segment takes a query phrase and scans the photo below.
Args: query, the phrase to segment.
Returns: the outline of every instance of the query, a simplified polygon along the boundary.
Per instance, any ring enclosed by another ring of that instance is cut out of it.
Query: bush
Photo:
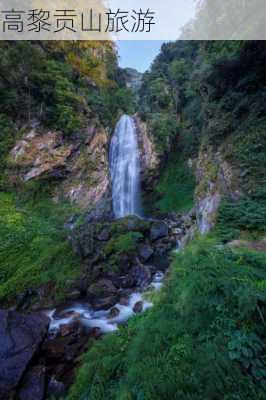
[[[219,209],[216,229],[222,240],[227,241],[238,238],[243,231],[265,232],[266,228],[266,214],[265,191],[261,190],[254,193],[248,197],[244,197],[237,202],[226,200],[223,202]]]
[[[27,206],[18,202],[14,195],[6,193],[0,193],[0,233],[1,237],[0,250],[0,301],[10,301],[18,294],[27,289],[32,289],[40,287],[44,284],[51,283],[55,288],[55,296],[62,297],[67,286],[67,281],[79,276],[80,271],[79,260],[74,255],[63,228],[63,223],[72,211],[71,207],[65,205],[57,206],[50,201],[44,199],[35,205]]]
[[[115,237],[109,241],[105,247],[105,251],[107,254],[114,253],[122,254],[125,253],[134,253],[136,250],[138,241],[143,238],[142,234],[138,232],[128,232],[130,233],[123,234],[116,237]]]

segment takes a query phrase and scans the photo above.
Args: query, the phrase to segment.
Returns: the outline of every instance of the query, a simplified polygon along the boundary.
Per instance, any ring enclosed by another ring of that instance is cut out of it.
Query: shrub
[[[110,240],[105,247],[105,251],[107,254],[114,253],[122,254],[123,253],[131,253],[136,251],[138,241],[143,238],[143,235],[139,232],[128,232],[128,233],[117,236]]]
[[[226,241],[238,238],[240,235],[241,231],[251,231],[264,232],[266,229],[266,216],[265,195],[265,191],[261,190],[252,194],[248,197],[244,197],[237,202],[234,202],[229,200],[225,200],[220,207],[218,214],[217,225],[217,231],[222,240]]]
[[[79,261],[73,253],[63,228],[63,223],[73,210],[69,206],[65,205],[57,206],[48,200],[44,199],[33,206],[34,205],[27,206],[18,202],[14,195],[6,193],[0,193],[0,234],[1,238],[0,249],[0,301],[10,301],[18,294],[27,289],[32,289],[37,288],[44,284],[50,283],[56,287],[55,295],[62,298],[69,280],[79,276],[80,270]]]

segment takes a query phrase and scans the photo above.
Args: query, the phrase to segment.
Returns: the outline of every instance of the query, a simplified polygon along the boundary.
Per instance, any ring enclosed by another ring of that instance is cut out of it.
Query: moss
[[[129,232],[124,234],[113,237],[106,245],[104,249],[104,253],[107,255],[114,253],[123,254],[133,253],[136,251],[137,247],[138,241],[143,238],[143,234],[139,232]]]
[[[129,231],[135,232],[139,232],[144,234],[149,230],[151,223],[150,221],[146,220],[137,217],[129,216],[131,217],[126,217],[122,219],[112,222],[111,227],[111,233],[114,235],[122,234],[126,234]]]

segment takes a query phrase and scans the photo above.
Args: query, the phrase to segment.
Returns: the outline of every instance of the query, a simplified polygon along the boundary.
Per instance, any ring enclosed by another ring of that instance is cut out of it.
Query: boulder
[[[36,366],[31,369],[27,372],[21,388],[18,393],[18,396],[19,400],[43,400],[45,396],[45,367],[41,365],[40,366]]]
[[[158,222],[153,223],[151,228],[150,235],[150,239],[153,241],[155,241],[161,238],[167,237],[169,233],[168,226],[165,222],[161,221],[156,221]]]
[[[26,315],[13,311],[4,310],[0,310],[0,388],[0,400],[8,399],[9,395],[17,386],[20,382],[30,362],[37,352],[47,333],[49,324],[49,318],[41,313],[37,313]]]
[[[149,285],[152,279],[152,275],[151,268],[148,266],[143,265],[139,262],[134,266],[133,266],[129,273],[129,278],[134,282],[134,286],[138,287],[143,288]]]
[[[71,301],[75,301],[80,299],[81,295],[81,294],[80,290],[76,289],[75,289],[70,292],[66,294],[66,299]]]
[[[119,304],[127,307],[128,305],[129,307],[129,303],[130,301],[129,296],[126,296],[124,295],[120,297]]]
[[[44,345],[42,347],[42,351],[46,359],[47,366],[48,365],[52,364],[53,368],[57,365],[64,365],[62,373],[69,368],[68,362],[73,362],[83,351],[85,346],[88,341],[88,338],[83,329],[80,335],[76,335],[70,334],[66,336],[62,337],[51,338],[45,341]]]
[[[82,327],[79,322],[79,321],[75,320],[77,321],[72,321],[72,322],[60,325],[59,330],[59,335],[63,337],[71,335],[80,335],[82,332]]]
[[[90,332],[90,336],[94,339],[98,339],[103,335],[101,329],[99,327],[95,327],[93,328],[92,328]]]
[[[97,235],[97,239],[100,241],[108,241],[110,238],[110,233],[108,229],[106,228],[105,228]]]
[[[117,302],[117,298],[116,294],[111,296],[100,298],[95,298],[92,302],[92,306],[95,311],[106,310],[107,310],[114,306]]]
[[[68,318],[72,320],[76,320],[81,317],[81,314],[73,310],[67,311],[63,305],[62,308],[57,309],[53,315],[54,318],[57,319],[63,319]]]
[[[97,297],[108,297],[116,294],[117,293],[117,289],[114,285],[111,280],[105,279],[101,279],[96,283],[92,284],[88,289],[87,291],[87,295],[89,299],[94,299]]]
[[[141,301],[139,301],[134,305],[133,310],[135,313],[141,313],[143,310],[143,302]]]
[[[54,377],[52,377],[49,382],[47,392],[48,396],[52,397],[56,399],[62,398],[65,396],[66,392],[66,387],[64,383],[59,381]]]
[[[94,233],[94,229],[93,225],[86,224],[74,229],[71,233],[70,238],[73,249],[75,253],[83,259],[93,255],[95,255],[95,251],[94,240],[95,242]]]
[[[153,254],[154,252],[151,246],[147,245],[142,245],[139,250],[139,255],[142,261],[148,261]]]
[[[108,318],[111,319],[116,318],[120,313],[120,311],[117,307],[113,307],[110,311],[108,315]]]

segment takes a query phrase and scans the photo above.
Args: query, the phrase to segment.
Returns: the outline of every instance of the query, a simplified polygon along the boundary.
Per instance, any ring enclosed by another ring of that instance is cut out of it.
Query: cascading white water
[[[130,215],[141,215],[140,196],[140,181],[139,154],[136,127],[133,118],[124,114],[117,123],[114,134],[112,138],[110,149],[110,166],[112,185],[112,196],[114,213],[116,218],[121,218]]]

